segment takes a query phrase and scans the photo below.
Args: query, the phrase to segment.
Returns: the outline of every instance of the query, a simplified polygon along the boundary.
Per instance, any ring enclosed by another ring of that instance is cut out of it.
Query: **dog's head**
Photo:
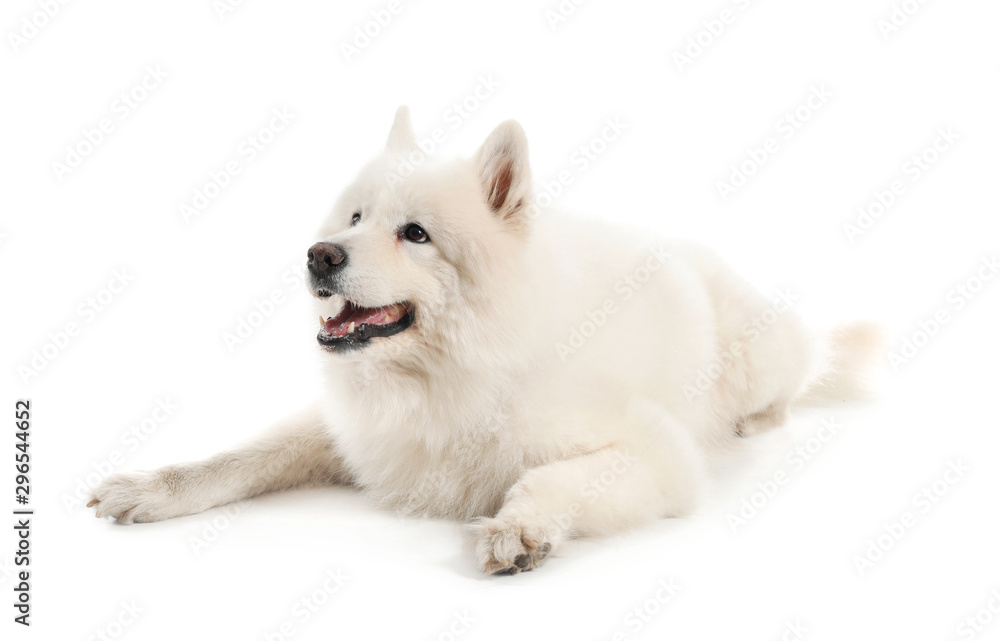
[[[515,121],[506,121],[492,132],[473,158],[443,163],[431,162],[420,148],[406,107],[399,107],[384,152],[364,168],[339,199],[307,254],[310,290],[319,299],[320,327],[317,339],[323,348],[350,360],[423,358],[429,352],[446,353],[474,341],[504,324],[504,301],[516,275],[529,217],[530,175],[525,134]]]

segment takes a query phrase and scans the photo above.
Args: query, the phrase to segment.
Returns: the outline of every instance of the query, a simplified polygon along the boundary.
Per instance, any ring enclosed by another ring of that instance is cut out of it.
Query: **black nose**
[[[307,265],[310,272],[317,276],[325,276],[331,273],[346,260],[346,254],[342,248],[331,243],[319,242],[310,247],[307,253],[308,260]]]

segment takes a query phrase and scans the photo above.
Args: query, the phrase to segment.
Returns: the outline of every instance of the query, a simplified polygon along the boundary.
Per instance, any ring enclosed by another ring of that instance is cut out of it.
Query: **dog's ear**
[[[531,181],[526,134],[516,121],[510,120],[500,124],[488,137],[476,154],[476,162],[482,182],[486,201],[492,211],[503,220],[519,227],[525,222],[529,203]]]
[[[407,106],[403,105],[397,108],[394,120],[388,139],[386,149],[395,152],[403,152],[408,151],[417,147],[417,142],[411,120],[410,111]]]

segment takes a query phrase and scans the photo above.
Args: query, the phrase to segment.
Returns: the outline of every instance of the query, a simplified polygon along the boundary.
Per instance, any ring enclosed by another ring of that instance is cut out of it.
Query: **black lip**
[[[388,337],[399,333],[411,326],[414,320],[414,310],[410,309],[404,316],[394,323],[383,325],[377,325],[363,324],[355,328],[353,333],[342,336],[325,336],[321,329],[317,336],[317,340],[324,349],[337,352],[343,352],[361,349],[370,343],[371,339],[381,337]]]
[[[339,272],[332,275],[320,276],[310,272],[309,277],[309,290],[312,295],[318,298],[323,299],[330,297],[339,292]]]

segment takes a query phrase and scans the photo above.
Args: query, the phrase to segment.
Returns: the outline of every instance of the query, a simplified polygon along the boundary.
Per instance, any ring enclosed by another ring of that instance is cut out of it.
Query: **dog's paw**
[[[112,475],[106,479],[93,491],[87,507],[94,507],[98,518],[113,517],[123,524],[158,521],[193,512],[185,508],[179,494],[179,484],[182,476],[176,467],[165,467],[154,471],[130,472]]]
[[[544,528],[511,522],[500,519],[486,519],[473,524],[477,537],[475,551],[480,570],[493,575],[510,575],[532,570],[539,567],[552,550],[552,543]]]

